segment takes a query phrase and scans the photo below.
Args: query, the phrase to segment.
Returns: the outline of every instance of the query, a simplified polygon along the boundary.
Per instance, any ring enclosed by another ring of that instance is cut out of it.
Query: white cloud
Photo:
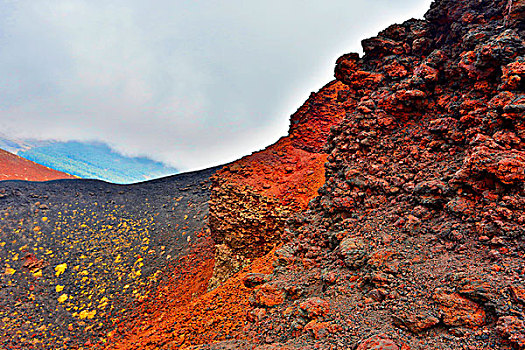
[[[97,140],[107,142],[122,152],[133,155],[146,155],[185,170],[220,164],[264,147],[287,132],[289,115],[299,107],[312,90],[317,90],[331,79],[335,59],[343,53],[358,50],[360,41],[390,24],[423,14],[431,0],[319,1],[173,1],[27,0],[0,2],[0,67],[0,130],[21,137],[54,138],[62,140]]]

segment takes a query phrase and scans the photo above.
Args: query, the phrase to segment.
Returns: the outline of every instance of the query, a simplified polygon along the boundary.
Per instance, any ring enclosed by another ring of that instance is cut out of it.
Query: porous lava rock
[[[424,18],[390,26],[375,37],[363,41],[364,57],[354,53],[344,55],[336,61],[335,78],[349,88],[338,99],[346,112],[342,122],[333,128],[326,145],[325,182],[305,212],[297,213],[287,224],[288,234],[284,243],[276,252],[276,268],[266,281],[278,285],[294,284],[300,295],[290,295],[271,312],[252,322],[251,329],[260,342],[269,339],[287,346],[315,346],[321,348],[359,348],[376,334],[383,334],[396,348],[455,349],[502,349],[523,348],[523,324],[525,317],[522,286],[525,279],[525,185],[525,87],[523,83],[525,44],[524,1],[440,0],[434,2]],[[305,326],[309,320],[292,310],[313,297],[329,301],[331,310],[317,321],[341,325],[339,330],[319,338]]]
[[[399,350],[399,347],[390,339],[386,335],[382,334],[378,334],[367,339],[360,343],[356,350]]]

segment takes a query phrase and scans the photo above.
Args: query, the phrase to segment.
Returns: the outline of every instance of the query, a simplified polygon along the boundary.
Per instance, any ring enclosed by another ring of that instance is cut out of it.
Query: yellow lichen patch
[[[56,266],[55,268],[56,274],[55,272],[56,277],[60,276],[67,268],[67,263],[63,263]]]
[[[82,310],[78,315],[79,318],[82,319],[93,319],[96,313],[96,310],[89,311],[87,310]]]
[[[67,294],[63,294],[58,298],[58,302],[61,303],[65,302],[68,298],[68,295]]]
[[[8,267],[5,270],[5,274],[8,275],[13,275],[16,271],[15,269]]]
[[[55,289],[57,293],[62,291],[64,288],[65,287],[61,285],[57,285]]]
[[[105,297],[103,297],[99,302],[98,308],[101,309],[105,308],[106,307],[108,303],[108,299]]]
[[[34,277],[42,277],[42,270],[39,270],[35,272],[33,274]]]
[[[42,217],[42,221],[45,222],[49,219],[46,217]]]

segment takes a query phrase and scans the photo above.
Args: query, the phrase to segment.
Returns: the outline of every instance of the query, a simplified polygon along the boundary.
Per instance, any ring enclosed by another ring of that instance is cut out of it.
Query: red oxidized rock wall
[[[356,104],[341,102],[347,112],[345,118],[333,131],[327,143],[329,154],[325,168],[326,181],[306,213],[297,216],[290,224],[293,237],[276,252],[278,266],[267,281],[275,290],[290,291],[273,314],[253,322],[252,329],[259,343],[279,343],[291,348],[314,346],[321,348],[372,348],[367,344],[382,342],[393,348],[464,349],[506,349],[523,347],[524,304],[511,291],[525,284],[525,229],[525,177],[524,149],[525,145],[523,63],[525,53],[523,3],[519,1],[435,1],[423,20],[412,20],[388,28],[375,37],[363,41],[364,57],[349,53],[338,59],[335,74],[337,79],[349,87],[347,95],[357,100]],[[327,301],[331,311],[320,317],[313,318],[301,309],[300,304],[314,297]],[[311,331],[321,324],[331,331],[321,333]]]

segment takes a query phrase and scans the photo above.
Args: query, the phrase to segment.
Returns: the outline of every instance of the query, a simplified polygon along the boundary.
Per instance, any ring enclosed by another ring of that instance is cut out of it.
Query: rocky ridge
[[[525,162],[524,91],[524,1],[453,1],[435,1],[423,20],[412,20],[388,28],[375,37],[363,41],[364,56],[346,54],[337,61],[335,77],[350,88],[346,99],[357,101],[355,109],[349,102],[344,120],[333,131],[327,143],[326,181],[307,211],[290,221],[287,243],[275,253],[277,261],[274,273],[264,277],[264,282],[254,287],[252,303],[254,319],[250,333],[259,349],[325,348],[330,349],[508,349],[525,347],[523,289],[525,284],[524,255]],[[278,301],[269,303],[257,294],[283,295]]]

